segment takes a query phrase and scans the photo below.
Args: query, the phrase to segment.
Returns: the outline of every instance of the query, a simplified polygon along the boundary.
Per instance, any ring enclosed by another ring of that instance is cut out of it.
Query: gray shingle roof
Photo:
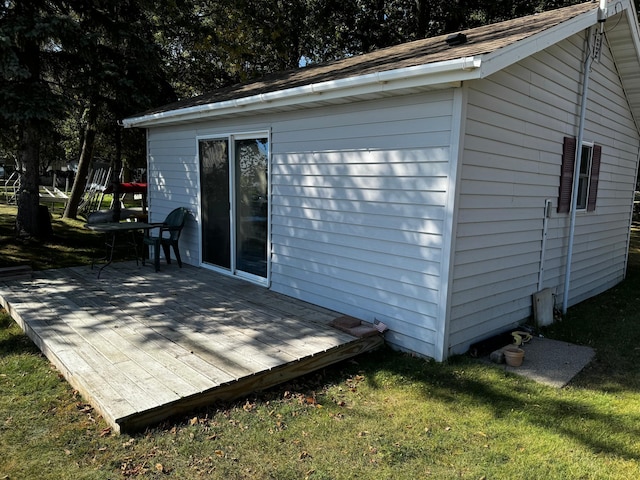
[[[313,65],[295,70],[272,75],[250,83],[232,86],[156,108],[140,114],[143,116],[237,99],[323,82],[348,78],[375,73],[490,53],[556,26],[581,14],[596,9],[598,5],[592,1],[572,6],[467,30],[462,32],[467,36],[467,42],[461,45],[451,47],[446,44],[446,35],[419,40],[382,49],[373,52],[323,64]]]

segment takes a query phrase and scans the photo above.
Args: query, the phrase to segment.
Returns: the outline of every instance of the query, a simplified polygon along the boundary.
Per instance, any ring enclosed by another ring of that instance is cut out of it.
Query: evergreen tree
[[[61,34],[69,28],[70,20],[66,14],[63,2],[44,0],[19,1],[5,0],[0,7],[0,127],[16,136],[18,166],[23,172],[20,189],[17,196],[18,212],[16,223],[17,234],[41,237],[48,233],[46,219],[39,215],[39,173],[41,148],[50,134],[55,120],[63,116],[67,103],[62,91],[48,80],[61,56]]]

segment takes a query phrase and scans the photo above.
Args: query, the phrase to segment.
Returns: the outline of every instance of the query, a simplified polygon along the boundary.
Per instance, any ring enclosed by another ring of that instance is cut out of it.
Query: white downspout
[[[591,50],[591,42],[594,32],[594,28],[590,27],[587,34],[586,55],[584,66],[583,90],[582,94],[580,115],[576,145],[576,157],[574,163],[573,183],[570,210],[570,221],[568,247],[566,262],[565,278],[562,308],[562,315],[566,314],[568,306],[569,292],[571,272],[571,266],[575,229],[577,201],[577,193],[579,181],[579,170],[582,151],[582,145],[584,133],[584,127],[586,116],[586,108],[588,96],[589,83],[591,66],[593,62],[593,56]],[[603,31],[603,26],[607,16],[607,0],[600,0],[598,12],[598,21],[600,25],[601,34]]]
[[[591,52],[591,38],[593,34],[593,26],[587,32],[586,56],[584,64],[583,79],[583,90],[582,94],[580,115],[576,145],[576,155],[574,162],[573,182],[570,209],[570,224],[569,231],[568,248],[566,260],[565,277],[562,309],[562,313],[566,315],[568,303],[573,248],[575,229],[577,202],[577,193],[579,181],[579,171],[582,149],[582,145],[584,133],[584,125],[586,117],[586,106],[588,98],[590,71],[593,59]]]

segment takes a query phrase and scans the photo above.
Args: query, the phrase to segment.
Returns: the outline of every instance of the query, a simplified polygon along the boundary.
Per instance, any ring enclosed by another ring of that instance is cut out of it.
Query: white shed
[[[550,288],[558,304],[572,305],[611,287],[624,279],[640,144],[640,38],[635,8],[630,0],[619,0],[602,9],[590,2],[462,32],[450,46],[445,36],[421,40],[322,65],[312,66],[175,103],[125,120],[125,126],[147,128],[149,207],[153,221],[162,220],[171,209],[183,205],[193,212],[180,243],[184,262],[255,282],[281,293],[372,322],[376,318],[389,326],[386,339],[391,346],[440,360],[465,351],[471,343],[521,323],[532,315],[532,293]],[[570,204],[576,150],[580,155],[574,209]]]

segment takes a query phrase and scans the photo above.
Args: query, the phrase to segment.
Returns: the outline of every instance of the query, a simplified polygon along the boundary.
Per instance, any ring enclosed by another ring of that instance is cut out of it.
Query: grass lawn
[[[217,405],[162,424],[136,435],[114,435],[77,393],[73,391],[6,314],[0,313],[0,479],[116,479],[120,478],[319,479],[625,479],[640,478],[640,344],[640,247],[633,243],[627,280],[604,294],[570,309],[566,319],[545,331],[546,336],[590,345],[597,350],[597,358],[567,388],[555,389],[506,373],[498,367],[484,365],[464,356],[439,364],[385,349],[362,356],[232,404]],[[55,238],[49,243],[18,244],[11,236],[12,210],[0,206],[0,257],[4,265],[29,262],[37,269],[87,263],[101,240],[82,229],[81,222],[54,221]]]

